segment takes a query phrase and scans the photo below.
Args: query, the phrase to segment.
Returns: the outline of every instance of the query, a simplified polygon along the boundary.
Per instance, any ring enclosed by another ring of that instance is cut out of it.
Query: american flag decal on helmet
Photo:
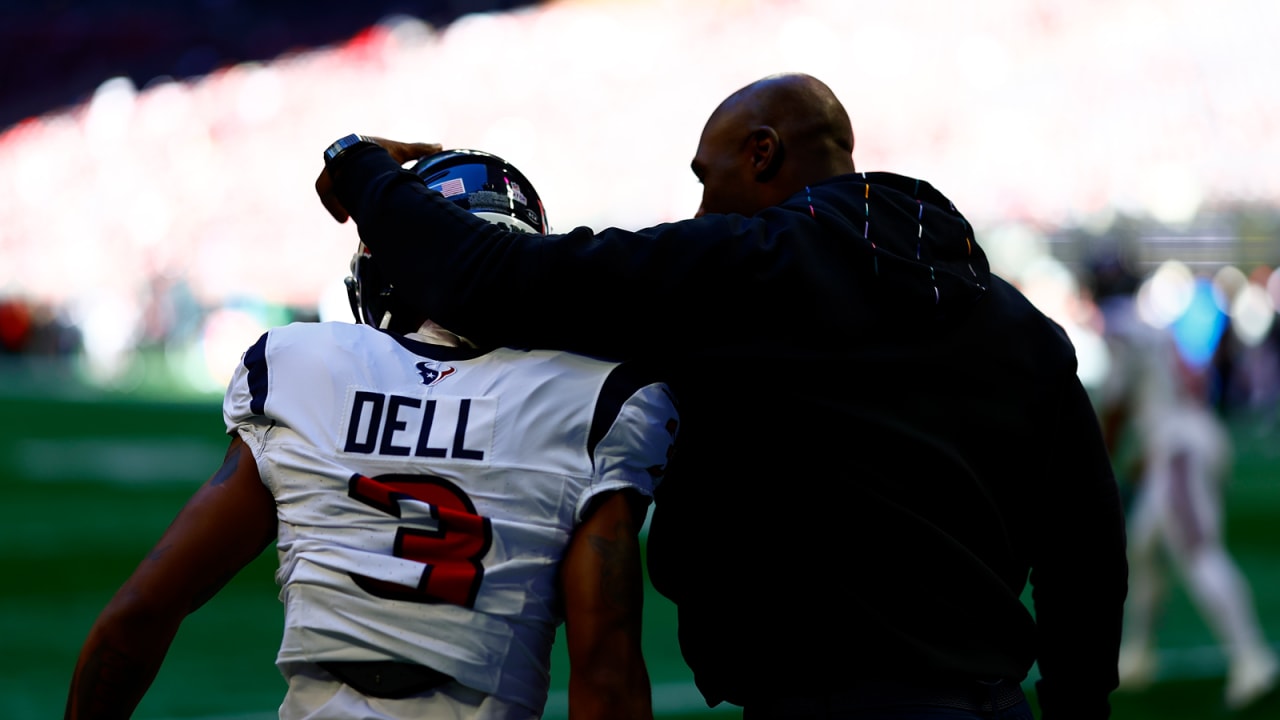
[[[442,183],[433,189],[438,190],[445,198],[461,194],[466,192],[462,178],[453,178]]]
[[[424,361],[416,364],[415,366],[422,378],[424,385],[429,386],[436,384],[456,371],[453,367],[446,366],[442,368],[432,367],[428,362]]]

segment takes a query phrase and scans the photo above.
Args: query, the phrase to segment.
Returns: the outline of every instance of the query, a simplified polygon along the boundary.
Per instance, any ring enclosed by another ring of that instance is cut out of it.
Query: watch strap
[[[334,161],[347,150],[353,146],[366,143],[370,144],[374,144],[372,140],[364,136],[353,133],[338,139],[327,148],[324,152],[324,157],[326,165]]]

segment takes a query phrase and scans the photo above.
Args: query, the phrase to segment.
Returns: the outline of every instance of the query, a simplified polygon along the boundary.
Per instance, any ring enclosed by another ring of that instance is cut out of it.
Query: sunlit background
[[[56,715],[82,634],[124,571],[226,449],[216,406],[240,354],[267,328],[298,320],[350,320],[342,281],[358,238],[354,225],[334,223],[313,193],[325,146],[351,132],[488,150],[518,165],[537,186],[553,229],[648,226],[693,215],[701,192],[689,167],[703,123],[721,99],[744,84],[779,71],[807,71],[829,84],[853,116],[857,167],[927,179],[968,215],[995,268],[1066,329],[1077,347],[1081,376],[1092,389],[1109,365],[1090,279],[1099,268],[1127,269],[1142,319],[1171,333],[1188,366],[1209,375],[1214,406],[1235,420],[1253,463],[1230,525],[1254,533],[1251,563],[1259,607],[1272,626],[1280,613],[1280,586],[1275,581],[1271,531],[1280,430],[1280,81],[1280,4],[1271,0],[731,0],[395,1],[100,0],[73,2],[0,0],[0,471],[6,477],[1,560],[11,581],[0,595],[0,631],[17,648],[0,659],[0,715],[24,719]],[[207,634],[196,625],[140,717],[194,717],[259,707],[268,718],[281,690],[268,660],[278,633],[275,601],[255,585],[206,612]],[[652,629],[656,709],[668,716],[702,706],[674,648],[673,616]],[[1221,678],[1223,666],[1186,601],[1170,614],[1191,630],[1164,647],[1172,678]],[[73,488],[54,523],[46,517],[53,482]],[[239,654],[248,639],[261,641],[257,666]],[[548,717],[565,716],[565,694],[556,690]],[[227,682],[194,692],[191,677]],[[1165,719],[1189,703],[1172,694]],[[228,634],[221,621],[249,629]]]
[[[1122,252],[1149,281],[1142,294],[1151,321],[1170,326],[1207,299],[1233,319],[1227,339],[1253,349],[1269,337],[1280,295],[1280,172],[1280,86],[1271,77],[1280,60],[1273,32],[1280,24],[1280,5],[1268,2],[1203,3],[1186,0],[1026,0],[863,2],[842,0],[598,1],[526,3],[386,3],[382,13],[361,26],[323,25],[324,10],[259,19],[247,5],[209,0],[179,12],[126,4],[127,12],[26,10],[6,32],[26,45],[8,50],[42,81],[32,55],[44,44],[111,37],[104,52],[139,56],[149,34],[191,35],[190,44],[129,74],[108,54],[92,87],[49,108],[13,101],[0,145],[0,346],[7,355],[73,358],[80,377],[106,387],[218,394],[239,354],[266,327],[296,319],[347,319],[341,280],[356,237],[354,226],[334,224],[317,202],[312,185],[324,146],[349,131],[486,149],[516,162],[539,186],[554,228],[649,225],[690,215],[699,189],[687,168],[703,122],[720,98],[753,79],[786,69],[810,72],[829,83],[854,117],[857,166],[923,177],[948,194],[973,222],[995,265],[1080,338],[1083,373],[1100,372],[1106,360],[1090,356],[1089,307],[1077,298],[1078,271],[1097,253]],[[191,33],[189,25],[221,18],[278,52],[254,57],[247,42],[229,51]],[[60,76],[46,67],[40,91],[51,99]],[[83,85],[94,67],[82,58],[75,78]]]

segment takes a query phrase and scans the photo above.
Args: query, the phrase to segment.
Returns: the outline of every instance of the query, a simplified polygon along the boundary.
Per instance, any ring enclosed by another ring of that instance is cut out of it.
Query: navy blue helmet
[[[509,230],[534,234],[547,234],[548,226],[540,196],[522,172],[500,157],[483,151],[453,148],[419,160],[409,169],[423,179],[429,189],[437,191],[460,207],[490,222],[503,225]],[[351,274],[345,281],[352,312],[357,323],[409,332],[417,328],[394,326],[397,318],[415,316],[413,312],[397,301],[394,289],[369,249],[362,243],[351,261]]]

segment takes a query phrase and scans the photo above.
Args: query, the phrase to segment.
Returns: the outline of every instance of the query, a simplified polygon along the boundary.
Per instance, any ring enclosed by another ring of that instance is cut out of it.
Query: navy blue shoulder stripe
[[[256,415],[265,415],[265,405],[268,389],[268,369],[265,351],[268,333],[264,333],[244,354],[243,363],[248,372],[247,382],[251,395],[250,408],[252,413]]]
[[[625,402],[640,389],[661,380],[648,363],[632,362],[624,362],[613,369],[605,381],[598,396],[588,437],[588,454],[594,466],[594,451],[599,442],[612,426]]]

